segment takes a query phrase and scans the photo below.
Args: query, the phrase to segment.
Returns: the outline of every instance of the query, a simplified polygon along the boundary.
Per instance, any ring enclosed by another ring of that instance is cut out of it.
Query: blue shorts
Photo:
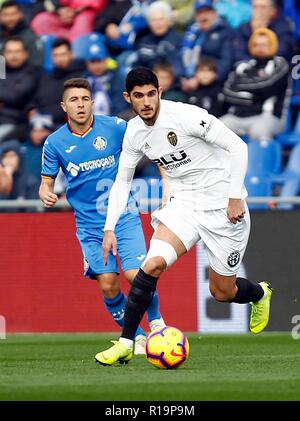
[[[147,253],[145,240],[140,218],[137,216],[131,216],[128,218],[121,218],[116,227],[115,233],[117,238],[117,251],[123,272],[128,270],[137,269],[140,267],[145,258]],[[102,244],[104,232],[102,227],[98,228],[92,228],[88,229],[78,228],[76,234],[81,246],[84,258],[84,275],[94,280],[96,275],[107,273],[119,273],[119,270],[116,256],[113,256],[112,251],[109,255],[107,265],[104,265]]]

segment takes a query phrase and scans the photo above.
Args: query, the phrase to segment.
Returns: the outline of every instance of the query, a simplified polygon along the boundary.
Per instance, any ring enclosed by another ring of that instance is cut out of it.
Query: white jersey
[[[203,109],[193,105],[165,100],[161,100],[161,106],[158,118],[153,126],[149,126],[138,116],[129,121],[125,134],[120,161],[126,168],[135,168],[140,159],[145,155],[153,162],[165,169],[170,189],[170,194],[180,200],[193,209],[204,210],[218,209],[227,207],[229,196],[231,177],[228,152],[215,143],[218,136],[224,126],[220,121]],[[242,190],[235,197],[244,199],[247,195],[246,189],[242,185]]]

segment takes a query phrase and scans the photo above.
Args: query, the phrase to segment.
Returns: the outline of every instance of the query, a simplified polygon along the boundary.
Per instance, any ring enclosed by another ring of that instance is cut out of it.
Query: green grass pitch
[[[187,335],[190,343],[190,355],[187,361],[177,370],[159,370],[150,365],[143,356],[136,357],[126,366],[117,365],[112,367],[104,367],[94,362],[94,355],[110,345],[109,340],[118,336],[106,334],[58,334],[8,335],[7,340],[0,340],[0,400],[98,400],[111,401],[134,400],[158,401],[171,400],[190,400],[194,401],[211,400],[300,400],[300,340],[293,340],[290,334],[264,333],[258,336],[250,335],[207,335],[191,334]]]

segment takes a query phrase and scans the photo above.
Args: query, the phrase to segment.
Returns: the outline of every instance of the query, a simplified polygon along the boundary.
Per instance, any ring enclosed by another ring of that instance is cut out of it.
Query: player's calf
[[[209,285],[210,292],[212,296],[217,300],[215,301],[224,302],[228,302],[234,298],[236,294],[236,287],[234,286],[230,288],[226,289],[227,288],[220,288],[214,285]]]

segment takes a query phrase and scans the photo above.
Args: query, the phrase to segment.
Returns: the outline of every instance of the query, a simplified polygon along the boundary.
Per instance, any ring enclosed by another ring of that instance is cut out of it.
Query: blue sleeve
[[[59,171],[60,166],[58,157],[55,151],[47,139],[44,144],[42,158],[42,167],[41,174],[42,176],[46,176],[54,178],[56,177]]]
[[[134,16],[131,18],[129,22],[132,26],[134,31],[138,32],[139,31],[144,29],[148,27],[148,22],[146,18],[143,14],[139,14],[141,15]]]
[[[233,33],[230,28],[222,33],[222,47],[221,49],[219,58],[217,60],[217,72],[219,81],[224,82],[227,78],[229,73],[232,69],[233,63],[234,63],[232,41]]]

